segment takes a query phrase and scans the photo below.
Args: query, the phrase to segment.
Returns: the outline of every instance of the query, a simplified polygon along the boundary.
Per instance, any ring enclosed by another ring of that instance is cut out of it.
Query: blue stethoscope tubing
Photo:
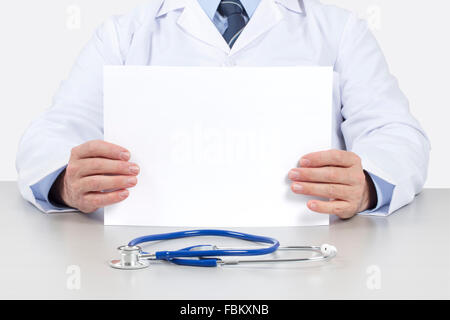
[[[234,238],[254,242],[265,243],[271,245],[263,248],[247,249],[229,249],[207,250],[192,250],[196,248],[203,247],[203,245],[193,246],[173,251],[159,251],[154,254],[155,260],[164,260],[179,265],[207,267],[217,267],[217,258],[204,258],[207,257],[230,256],[250,256],[271,254],[279,248],[280,244],[278,240],[268,237],[249,234],[234,231],[222,230],[207,230],[193,230],[159,234],[144,236],[134,239],[127,244],[131,247],[149,242],[201,236],[216,236]],[[141,253],[146,255],[146,252]]]

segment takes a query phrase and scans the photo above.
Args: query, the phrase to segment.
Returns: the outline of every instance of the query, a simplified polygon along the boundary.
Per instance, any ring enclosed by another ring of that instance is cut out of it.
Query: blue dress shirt
[[[394,186],[384,180],[369,172],[368,172],[375,186],[377,194],[378,200],[376,207],[372,210],[365,211],[361,214],[366,214],[376,212],[379,214],[387,214],[392,197]],[[49,201],[49,192],[58,175],[66,168],[64,167],[47,176],[37,183],[31,186],[31,189],[36,199],[44,209],[52,209],[56,210],[61,209],[68,209],[57,206]],[[213,22],[221,34],[223,34],[227,28],[227,19],[219,14],[217,10],[221,0],[197,0],[207,15]],[[240,0],[249,18],[251,18],[260,3],[260,0]],[[249,19],[245,18],[247,23]]]

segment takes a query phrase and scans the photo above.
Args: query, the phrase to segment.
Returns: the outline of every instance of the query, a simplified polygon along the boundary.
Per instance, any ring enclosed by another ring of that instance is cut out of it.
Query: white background
[[[0,106],[1,110],[0,123],[0,180],[16,180],[16,174],[14,162],[19,139],[31,120],[50,106],[52,98],[58,88],[61,81],[66,78],[75,59],[92,34],[95,28],[111,15],[125,13],[145,0],[11,0],[0,2]],[[447,168],[450,153],[448,139],[450,135],[450,104],[449,100],[450,48],[449,34],[450,26],[450,2],[445,0],[323,0],[322,2],[337,5],[353,11],[362,18],[367,19],[383,50],[391,67],[392,73],[399,78],[401,87],[410,100],[412,113],[418,118],[428,134],[433,148],[431,157],[427,187],[450,187],[450,172]]]

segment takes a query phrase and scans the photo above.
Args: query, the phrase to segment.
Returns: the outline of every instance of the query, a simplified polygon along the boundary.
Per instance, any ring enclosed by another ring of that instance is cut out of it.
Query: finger
[[[337,200],[330,201],[310,200],[307,204],[308,208],[313,211],[319,213],[329,214],[333,214],[343,218],[352,216],[357,213],[353,209],[349,202],[345,201]]]
[[[93,175],[104,174],[127,175],[136,175],[139,173],[140,169],[137,164],[119,160],[113,160],[101,158],[90,158],[78,160],[78,164],[79,169],[78,174],[79,177],[83,177]]]
[[[360,158],[355,154],[351,152],[339,150],[329,150],[327,151],[322,151],[308,154],[302,157],[298,164],[302,167],[320,167],[329,166],[346,167],[350,167],[360,162]]]
[[[354,180],[356,180],[352,178],[352,172],[349,168],[333,167],[323,167],[319,168],[295,168],[290,171],[288,176],[292,181],[301,182],[310,182],[333,183],[350,185],[354,184]]]
[[[331,199],[337,199],[344,200],[350,197],[352,189],[352,187],[346,185],[334,184],[322,183],[296,182],[292,184],[291,188],[294,193],[312,196],[316,196]]]
[[[72,149],[72,156],[77,159],[92,158],[101,157],[116,160],[121,160],[128,161],[130,158],[130,152],[126,149],[120,146],[107,142],[100,140],[94,140],[85,143]]]
[[[109,190],[120,189],[124,189],[134,187],[137,183],[137,178],[134,176],[106,176],[98,175],[96,176],[91,176],[85,177],[80,180],[81,190],[82,193],[95,192]]]
[[[119,190],[112,192],[95,192],[89,193],[84,196],[83,203],[83,207],[79,209],[83,212],[92,212],[100,208],[123,201],[125,199],[129,196],[129,191],[125,189],[121,189],[123,190]]]

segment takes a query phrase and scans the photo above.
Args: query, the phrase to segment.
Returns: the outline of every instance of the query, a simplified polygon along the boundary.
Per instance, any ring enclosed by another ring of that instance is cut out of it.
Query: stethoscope
[[[297,262],[307,262],[328,261],[337,255],[337,249],[333,246],[325,244],[318,246],[287,246],[281,247],[279,241],[272,238],[233,231],[221,230],[192,230],[188,231],[184,231],[144,236],[135,239],[129,242],[128,245],[117,248],[121,253],[121,260],[111,260],[110,263],[111,268],[130,270],[142,269],[149,267],[151,260],[160,260],[184,266],[211,267],[216,267],[219,265],[234,265],[242,263]],[[218,247],[214,245],[197,245],[173,251],[158,251],[154,253],[143,252],[139,244],[155,241],[160,241],[190,237],[196,236],[216,236],[234,238],[259,243],[269,244],[269,246],[263,247],[237,248],[230,248]],[[317,254],[308,258],[264,259],[241,260],[235,257],[246,256],[256,256],[265,255],[273,253],[278,250],[310,251]]]

